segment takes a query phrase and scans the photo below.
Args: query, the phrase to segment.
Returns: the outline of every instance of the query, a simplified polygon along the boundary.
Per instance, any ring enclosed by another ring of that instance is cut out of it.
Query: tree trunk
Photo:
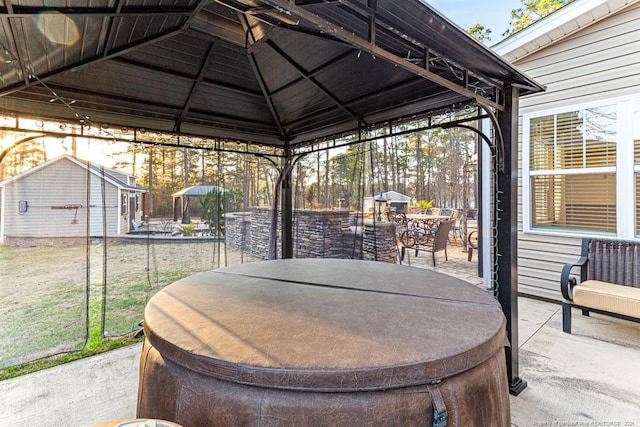
[[[242,163],[244,171],[244,175],[245,179],[242,180],[243,190],[243,203],[242,208],[244,212],[248,209],[250,197],[250,184],[252,180],[251,171],[249,166],[249,162],[247,161],[245,157],[239,157],[239,163]],[[240,169],[240,167],[237,168]]]
[[[146,212],[147,216],[151,217],[154,211],[153,200],[153,193],[154,189],[153,187],[154,173],[153,158],[154,150],[153,146],[149,146],[148,165],[148,205],[146,208]]]
[[[184,147],[183,152],[183,161],[184,183],[184,188],[188,188],[189,184],[189,174],[188,149]],[[183,209],[182,218],[182,224],[191,224],[190,217],[190,211],[189,200],[188,196],[183,196],[183,204],[182,211]]]
[[[384,138],[383,143],[383,176],[384,190],[387,191],[389,190],[389,176],[388,163],[387,138]]]
[[[328,209],[330,205],[329,200],[329,151],[325,149],[325,183],[324,187],[325,199],[324,207]]]

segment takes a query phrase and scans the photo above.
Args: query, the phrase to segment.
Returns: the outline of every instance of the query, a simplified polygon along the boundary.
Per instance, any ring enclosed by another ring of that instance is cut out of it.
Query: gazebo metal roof
[[[499,111],[504,108],[503,88],[507,85],[518,86],[521,95],[543,89],[421,0],[177,0],[100,0],[44,1],[13,0],[0,7],[0,108],[8,112],[61,120],[78,121],[239,140],[281,147],[292,146],[400,119],[408,119],[468,103],[479,104]]]
[[[222,187],[211,185],[195,185],[197,186],[192,186],[179,191],[172,194],[172,197],[195,196],[204,196],[213,191],[225,191]]]

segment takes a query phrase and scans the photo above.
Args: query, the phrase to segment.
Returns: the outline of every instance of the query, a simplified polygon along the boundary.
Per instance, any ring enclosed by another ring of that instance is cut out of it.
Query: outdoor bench
[[[563,317],[563,331],[571,334],[571,307],[581,309],[583,315],[588,316],[590,312],[602,314],[633,321],[640,322],[640,242],[610,240],[590,238],[583,238],[581,256],[575,264],[564,264],[561,275],[561,291],[564,299],[562,303]],[[580,281],[571,275],[572,267],[580,267]]]

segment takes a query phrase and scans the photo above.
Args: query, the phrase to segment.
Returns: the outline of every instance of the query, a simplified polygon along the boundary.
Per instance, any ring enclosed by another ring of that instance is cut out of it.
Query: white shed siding
[[[87,213],[89,216],[90,236],[115,235],[119,234],[119,188],[107,180],[103,180],[101,176],[67,158],[63,157],[58,160],[34,171],[19,179],[5,184],[4,195],[2,240],[6,237],[35,237],[39,238],[82,237],[87,235]],[[22,199],[28,203],[28,211],[22,214],[18,212],[18,204]],[[103,226],[103,214],[106,214],[106,231]],[[89,182],[90,191],[87,195],[87,182]],[[79,209],[68,208],[75,204]]]
[[[102,190],[102,179],[97,175],[92,174],[91,179],[90,227],[90,236],[112,235],[117,234],[118,230],[118,188],[105,180],[104,187],[105,195],[103,204]],[[106,232],[103,232],[103,214],[106,214]]]
[[[523,98],[520,103],[520,113],[525,114],[619,97],[640,94],[640,3],[572,35],[515,63],[518,68],[548,87],[546,92]],[[580,252],[580,238],[547,233],[524,233],[522,203],[520,199],[518,217],[519,240],[518,245],[518,280],[520,292],[549,298],[560,299],[559,280],[562,267],[566,262],[576,261]],[[522,172],[522,145],[520,145],[519,159]],[[519,182],[520,198],[522,198],[522,173]],[[522,119],[519,134],[522,142]]]
[[[41,169],[17,181],[10,183],[6,186],[6,200],[5,231],[7,235],[27,237],[76,237],[86,235],[86,228],[87,198],[86,189],[87,171],[70,162],[66,158],[45,168]],[[23,214],[18,213],[18,203],[21,199],[28,202],[28,210]],[[79,209],[63,209],[64,206],[77,205]]]

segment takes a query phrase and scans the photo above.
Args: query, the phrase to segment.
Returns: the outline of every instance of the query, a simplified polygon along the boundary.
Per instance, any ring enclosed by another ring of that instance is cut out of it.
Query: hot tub
[[[420,268],[366,261],[315,259],[295,259],[251,263],[193,275],[168,286],[149,301],[144,316],[145,341],[141,356],[137,417],[171,420],[185,426],[322,425],[417,425],[510,426],[510,407],[504,347],[506,322],[499,305],[486,291],[449,276]]]

